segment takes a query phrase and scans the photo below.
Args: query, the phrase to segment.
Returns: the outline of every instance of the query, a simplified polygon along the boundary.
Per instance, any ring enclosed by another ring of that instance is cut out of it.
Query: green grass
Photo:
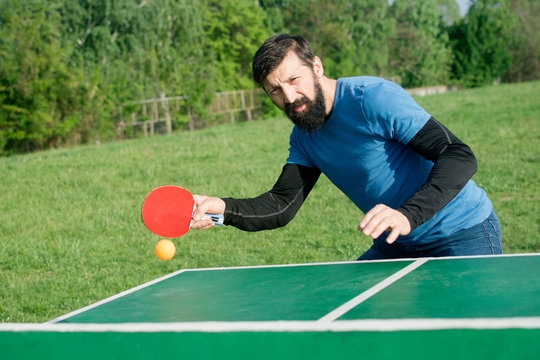
[[[219,196],[250,197],[271,189],[288,155],[288,137],[291,126],[285,118],[246,123],[228,124],[195,132],[43,152],[0,159],[0,318],[0,322],[42,322],[182,268],[353,260],[370,246],[371,241],[355,229],[362,214],[323,176],[296,218],[285,228],[254,233],[243,232],[230,227],[215,228],[207,231],[193,231],[175,241],[177,253],[172,261],[159,261],[152,251],[158,237],[149,233],[140,222],[140,205],[146,193],[159,184],[179,184],[197,193]],[[490,195],[503,225],[503,246],[506,253],[540,252],[539,218],[540,194],[538,180],[539,154],[540,82],[504,85],[429,96],[417,99],[428,111],[472,147],[479,161],[479,170],[474,178]]]

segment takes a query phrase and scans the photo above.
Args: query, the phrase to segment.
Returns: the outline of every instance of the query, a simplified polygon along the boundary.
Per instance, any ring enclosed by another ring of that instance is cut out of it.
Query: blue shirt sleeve
[[[290,136],[289,145],[289,156],[286,163],[289,163],[306,166],[308,167],[315,168],[317,167],[309,158],[305,156],[305,152],[302,151],[301,142],[299,138],[300,134],[299,133],[300,130],[295,126],[292,131]]]
[[[432,116],[421,107],[414,100],[405,90],[398,85],[387,81],[366,85],[362,102],[362,107],[365,116],[369,121],[370,128],[373,133],[386,139],[393,139],[405,145],[416,135]]]

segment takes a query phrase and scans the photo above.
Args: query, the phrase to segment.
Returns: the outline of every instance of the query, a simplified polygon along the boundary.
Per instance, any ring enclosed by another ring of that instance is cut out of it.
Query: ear
[[[324,71],[323,66],[321,60],[318,56],[314,56],[313,61],[313,70],[315,74],[319,79],[324,75]]]

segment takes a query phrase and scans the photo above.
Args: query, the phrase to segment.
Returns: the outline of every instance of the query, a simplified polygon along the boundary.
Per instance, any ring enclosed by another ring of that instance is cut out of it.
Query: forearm
[[[284,226],[292,220],[309,194],[321,174],[318,169],[310,168],[294,164],[286,164],[283,168],[282,172],[278,180],[271,190],[261,195],[254,198],[239,199],[229,198],[222,198],[225,203],[224,224],[234,226],[242,230],[253,231],[272,229]]]
[[[468,182],[477,169],[476,159],[470,148],[460,140],[441,124],[432,118],[407,145],[426,158],[434,162],[431,173],[426,182],[414,195],[397,209],[407,217],[413,230],[431,218],[454,198]]]

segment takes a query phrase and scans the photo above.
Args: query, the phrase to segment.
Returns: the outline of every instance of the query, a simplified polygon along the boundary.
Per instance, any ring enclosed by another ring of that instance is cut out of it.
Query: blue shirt
[[[376,77],[355,77],[338,79],[332,113],[322,128],[310,135],[295,127],[291,133],[288,163],[292,163],[318,168],[365,213],[378,204],[384,204],[395,209],[409,199],[426,181],[434,164],[406,146],[432,116],[420,107],[404,89],[393,83]],[[406,236],[401,236],[398,241],[405,244],[426,244],[482,222],[490,215],[492,206],[484,191],[470,180],[458,195],[433,217]]]

